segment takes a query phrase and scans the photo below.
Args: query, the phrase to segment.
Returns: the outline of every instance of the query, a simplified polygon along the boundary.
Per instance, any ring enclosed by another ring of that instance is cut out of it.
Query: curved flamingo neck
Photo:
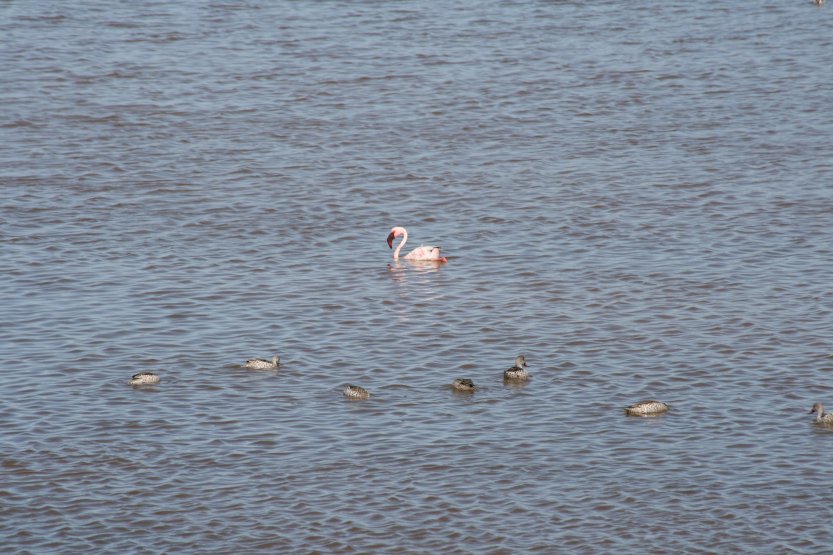
[[[400,228],[403,233],[403,238],[396,248],[393,255],[394,260],[398,260],[400,251],[408,240],[408,234],[406,228]]]

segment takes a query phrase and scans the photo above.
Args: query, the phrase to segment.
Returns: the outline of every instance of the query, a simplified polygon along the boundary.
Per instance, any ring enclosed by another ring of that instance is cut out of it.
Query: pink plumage
[[[416,248],[402,258],[406,260],[419,261],[428,261],[447,262],[447,259],[441,255],[441,248],[438,246],[421,246]],[[390,248],[393,248],[392,243],[395,238],[402,236],[403,238],[396,248],[393,254],[394,260],[398,260],[400,251],[404,246],[408,239],[408,235],[407,230],[403,227],[393,227],[387,238],[387,242]]]

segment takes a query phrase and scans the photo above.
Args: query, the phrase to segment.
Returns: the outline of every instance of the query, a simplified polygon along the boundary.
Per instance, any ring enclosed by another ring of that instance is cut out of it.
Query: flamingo
[[[440,254],[441,248],[438,246],[419,246],[403,257],[404,259],[414,261],[428,261],[447,262],[447,259]],[[398,245],[393,254],[394,260],[398,260],[400,251],[408,239],[408,234],[405,227],[393,227],[387,238],[387,242],[390,248],[393,248],[392,245],[394,239],[401,236],[404,238]]]

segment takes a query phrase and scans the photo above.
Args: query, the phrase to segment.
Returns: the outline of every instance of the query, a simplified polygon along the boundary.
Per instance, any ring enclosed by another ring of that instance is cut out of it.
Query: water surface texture
[[[628,553],[817,553],[830,551],[833,432],[814,425],[808,411],[816,400],[833,407],[833,156],[831,7],[809,2],[561,2],[557,1],[347,2],[278,1],[60,2],[6,0],[0,3],[0,311],[0,456],[0,548],[5,553]],[[408,227],[411,245],[440,244],[450,262],[441,266],[394,263],[384,239],[395,224]],[[666,400],[672,411],[654,419],[625,417],[622,407],[645,398]],[[526,385],[503,385],[501,374],[523,352],[533,377]],[[243,370],[242,361],[278,353],[284,364],[278,371]],[[157,387],[132,388],[129,377],[146,370],[163,376]],[[369,401],[348,401],[340,391],[349,382],[369,389]],[[460,376],[480,386],[474,395],[455,394],[448,385]]]

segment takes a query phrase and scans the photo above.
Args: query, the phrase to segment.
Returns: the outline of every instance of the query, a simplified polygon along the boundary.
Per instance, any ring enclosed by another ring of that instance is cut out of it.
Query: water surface
[[[824,552],[832,546],[829,457],[833,433],[812,425],[812,402],[833,403],[833,317],[829,276],[833,261],[833,191],[830,10],[801,0],[781,3],[657,2],[196,2],[6,2],[0,4],[2,108],[0,112],[0,345],[1,545],[5,552],[393,553]],[[394,263],[384,239],[394,224],[408,227],[412,245],[440,243],[450,262],[441,266]],[[660,398],[673,406],[661,419],[625,418],[622,407],[643,398]],[[534,376],[527,385],[504,385],[500,375],[523,352]],[[279,352],[285,365],[277,372],[245,370],[240,363]],[[126,381],[140,370],[160,373],[159,386],[134,389]],[[348,383],[363,385],[374,395],[366,402],[346,401],[339,390]],[[475,395],[453,394],[448,385],[459,376],[479,384]]]

